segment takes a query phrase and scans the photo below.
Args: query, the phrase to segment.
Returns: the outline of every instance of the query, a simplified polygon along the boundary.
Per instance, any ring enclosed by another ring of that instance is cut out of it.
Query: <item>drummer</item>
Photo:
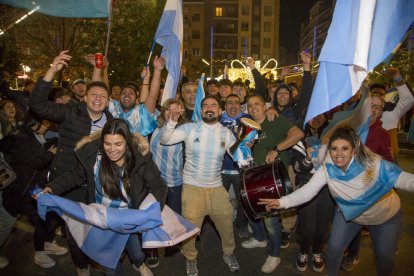
[[[247,107],[249,113],[256,122],[260,124],[262,130],[257,141],[252,148],[254,162],[257,164],[270,163],[274,162],[279,157],[287,169],[288,166],[288,156],[286,150],[290,148],[304,137],[303,131],[298,127],[293,124],[285,117],[280,115],[270,122],[266,115],[266,104],[264,99],[258,94],[254,94],[248,98]],[[253,237],[242,243],[242,247],[247,248],[268,247],[268,256],[265,262],[261,267],[261,271],[265,273],[271,273],[276,269],[280,262],[281,227],[277,216],[270,216],[263,219],[257,220],[248,220],[253,232]],[[267,231],[267,237],[269,241],[269,246],[266,237],[266,229]]]

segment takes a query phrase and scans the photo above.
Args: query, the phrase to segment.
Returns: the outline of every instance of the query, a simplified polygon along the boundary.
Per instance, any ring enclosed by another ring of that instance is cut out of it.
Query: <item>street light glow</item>
[[[202,62],[206,64],[208,66],[210,66],[210,63],[208,62],[203,58],[202,57]]]

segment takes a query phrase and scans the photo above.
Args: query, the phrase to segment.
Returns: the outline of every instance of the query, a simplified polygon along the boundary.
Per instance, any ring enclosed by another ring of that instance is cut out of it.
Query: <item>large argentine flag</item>
[[[183,27],[182,4],[182,0],[167,0],[166,4],[155,35],[155,41],[163,47],[161,55],[166,58],[166,68],[169,72],[167,78],[162,99],[163,104],[168,98],[175,98],[175,97],[180,76],[180,69],[182,60],[183,36]]]
[[[331,25],[319,59],[320,65],[312,96],[306,117],[305,122],[320,114],[329,110],[341,104],[356,93],[369,71],[383,61],[401,41],[409,27],[414,20],[414,1],[410,0],[338,0],[335,9]]]
[[[199,229],[165,206],[162,213],[160,211],[160,205],[150,193],[141,206],[140,210],[132,209],[122,209],[112,208],[99,204],[94,203],[89,205],[72,201],[61,197],[48,194],[38,196],[38,212],[41,218],[44,219],[48,211],[53,211],[60,215],[65,221],[73,237],[81,250],[93,260],[106,267],[115,268],[124,249],[130,234],[135,234],[142,231],[143,239],[143,245],[149,247],[158,247],[169,246],[178,243],[199,232]]]
[[[0,3],[6,4],[17,8],[21,8],[31,10],[39,7],[37,12],[49,15],[58,17],[75,18],[105,18],[109,17],[110,11],[111,0],[41,0],[0,0]]]
[[[196,123],[202,120],[201,111],[201,103],[205,96],[205,93],[203,85],[205,77],[205,73],[202,73],[202,75],[198,83],[198,86],[195,99],[195,105],[193,114],[192,119],[192,121]]]

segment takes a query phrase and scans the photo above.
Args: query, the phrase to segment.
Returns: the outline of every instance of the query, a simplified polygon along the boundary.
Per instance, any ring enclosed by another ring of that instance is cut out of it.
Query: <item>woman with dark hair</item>
[[[150,156],[148,142],[139,134],[130,132],[126,121],[119,119],[112,119],[107,122],[101,132],[96,132],[78,142],[75,150],[79,161],[75,169],[68,172],[50,182],[46,185],[45,192],[52,192],[56,194],[61,194],[77,186],[83,185],[85,178],[87,187],[85,204],[98,203],[115,208],[130,208],[137,209],[150,192],[163,206],[167,192],[167,188],[160,176],[160,172]],[[143,275],[152,275],[151,271],[144,263],[145,256],[142,251],[138,235],[131,235],[125,247],[133,263],[133,267]],[[120,261],[115,269],[105,268],[106,275],[122,275],[122,265]]]
[[[393,163],[384,160],[379,156],[373,153],[361,143],[360,138],[351,127],[338,127],[329,139],[328,146],[329,151],[321,167],[313,176],[308,183],[291,194],[280,199],[260,199],[261,203],[269,209],[274,208],[289,208],[303,204],[309,201],[327,184],[330,192],[338,206],[338,211],[334,215],[332,230],[328,244],[327,257],[327,275],[338,275],[344,251],[354,237],[363,226],[367,226],[374,244],[377,271],[377,275],[391,275],[395,265],[395,257],[402,228],[402,213],[400,199],[394,188],[400,188],[405,190],[414,191],[414,175],[403,171]]]

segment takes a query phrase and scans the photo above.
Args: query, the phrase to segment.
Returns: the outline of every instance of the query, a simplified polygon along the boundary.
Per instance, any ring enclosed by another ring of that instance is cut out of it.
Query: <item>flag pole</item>
[[[110,33],[112,18],[112,10],[113,2],[112,0],[109,9],[108,25],[107,30],[106,46],[105,49],[105,56],[108,60],[109,41],[110,39]]]
[[[147,61],[146,66],[147,68],[149,65],[149,61],[150,63],[151,58],[155,45],[156,42],[154,38],[154,40],[152,44],[149,56]]]

